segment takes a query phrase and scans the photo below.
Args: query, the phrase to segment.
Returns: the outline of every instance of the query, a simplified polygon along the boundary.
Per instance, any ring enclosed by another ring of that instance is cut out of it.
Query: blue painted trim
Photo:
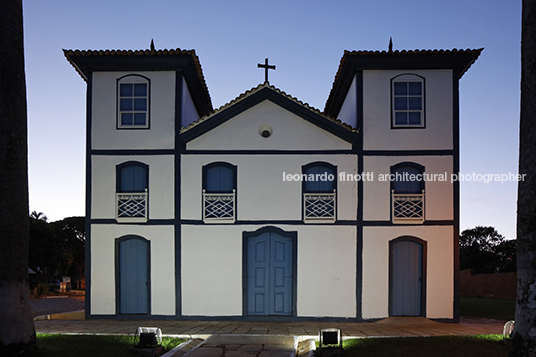
[[[364,135],[363,129],[364,125],[364,114],[363,69],[355,70],[354,75],[356,79],[356,125],[359,129],[358,138],[356,146],[357,152],[357,166],[358,174],[362,175],[364,172],[364,151],[363,147]],[[356,228],[356,291],[356,319],[362,320],[363,272],[363,226],[359,224]],[[357,213],[356,218],[357,222],[363,222],[364,197],[364,183],[360,179],[357,184]],[[349,78],[351,83],[354,78]]]
[[[146,318],[151,315],[151,242],[143,237],[138,235],[126,235],[115,239],[115,299],[116,315],[123,316],[142,316]],[[120,243],[129,240],[134,239],[141,240],[145,242],[147,246],[147,314],[121,314],[121,291],[120,284],[121,286],[120,275]]]
[[[148,190],[149,188],[149,165],[146,164],[138,161],[129,161],[116,165],[116,192],[119,193],[121,192],[121,187],[122,171],[125,167],[132,166],[137,166],[142,167],[145,171],[145,175],[146,185],[145,189]]]
[[[145,315],[141,316],[131,315],[106,315],[96,314],[94,315],[89,315],[87,319],[90,320],[126,320],[139,321],[143,320],[168,321],[257,321],[280,322],[306,322],[310,321],[327,322],[373,322],[382,319],[377,319],[363,320],[355,318],[337,317],[306,317],[262,316],[242,316],[236,315],[214,316],[192,315],[181,316],[165,315]]]
[[[91,208],[92,186],[91,180],[92,170],[91,144],[92,142],[92,90],[92,75],[87,77],[86,108],[86,186],[86,205],[85,203],[86,217],[85,225],[86,231],[85,256],[85,314],[86,320],[91,313],[91,293],[90,289],[91,285],[91,270],[92,266],[91,261],[91,243],[92,239],[91,224]]]
[[[265,100],[269,100],[292,113],[334,135],[348,142],[353,143],[357,140],[357,134],[313,111],[280,94],[269,87],[265,87],[253,94],[233,105],[212,116],[211,118],[200,123],[191,129],[180,134],[182,143],[186,143],[211,130],[241,113]]]
[[[182,263],[181,256],[182,252],[181,237],[181,189],[182,185],[181,178],[181,146],[179,133],[182,121],[182,108],[183,86],[183,72],[177,71],[175,75],[175,109],[174,160],[174,181],[175,185],[174,190],[174,211],[175,216],[174,229],[175,257],[175,312],[176,316],[182,315]]]
[[[426,78],[422,76],[412,73],[402,73],[390,79],[391,93],[390,91],[391,109],[391,117],[390,115],[391,123],[391,129],[397,130],[412,129],[426,129]],[[421,78],[422,82],[422,116],[423,126],[410,126],[412,125],[404,126],[398,126],[394,125],[394,118],[393,114],[394,110],[393,95],[394,97],[393,90],[393,83],[397,77],[404,76],[407,75],[413,76]]]
[[[247,240],[251,237],[256,237],[264,233],[275,233],[284,237],[292,238],[292,309],[291,316],[287,317],[286,318],[294,318],[297,317],[297,255],[297,231],[285,231],[280,228],[273,226],[266,226],[253,231],[244,231],[242,239],[243,240],[242,263],[242,285],[243,289],[242,308],[243,318],[250,318],[253,320],[263,320],[263,316],[255,315],[253,316],[248,316],[248,284],[247,280],[248,262],[248,247]],[[267,321],[276,321],[280,318],[285,318],[284,316],[264,316]]]
[[[91,155],[114,156],[130,156],[159,155],[174,155],[176,150],[170,149],[95,149],[90,152]]]
[[[365,156],[451,156],[455,154],[455,150],[444,149],[446,150],[363,150],[362,154]]]
[[[396,226],[400,227],[413,226],[453,226],[454,222],[453,220],[426,220],[422,223],[402,224],[395,224],[391,221],[366,221],[362,222],[363,226],[375,227],[386,226]]]
[[[427,241],[421,239],[417,237],[411,236],[400,236],[400,237],[393,239],[389,241],[389,301],[388,312],[389,316],[392,316],[392,305],[391,303],[393,295],[393,254],[394,244],[398,242],[407,241],[414,242],[421,245],[422,249],[421,270],[421,316],[426,317],[427,315],[426,307],[427,307],[426,301],[427,275]]]
[[[404,161],[391,166],[390,167],[390,175],[394,175],[397,169],[404,167],[409,167],[414,168],[420,171],[420,175],[421,174],[425,173],[425,166],[422,165],[414,162]],[[423,192],[421,191],[425,189],[425,181],[424,179],[420,181],[420,191]],[[392,191],[394,188],[394,180],[390,180],[390,190]],[[406,192],[396,192],[399,193],[408,193]],[[393,213],[394,212],[391,212],[391,218]]]
[[[420,224],[395,224],[387,220],[369,221],[347,220],[340,220],[330,223],[306,223],[300,220],[292,220],[287,221],[281,220],[267,220],[257,221],[253,220],[249,221],[245,220],[235,221],[233,225],[285,225],[308,226],[361,226],[365,227],[406,226],[454,226],[454,220],[428,220]],[[92,219],[88,220],[90,224],[111,225],[136,225],[165,226],[176,225],[178,228],[180,225],[211,226],[219,225],[222,226],[229,226],[229,223],[212,223],[208,224],[201,220],[152,219],[144,223],[136,222],[123,222],[119,223],[114,219]]]
[[[453,199],[454,215],[453,244],[454,264],[453,269],[454,273],[454,290],[453,313],[453,318],[454,322],[459,322],[459,297],[460,291],[459,287],[460,283],[459,279],[459,251],[460,209],[460,184],[458,180],[453,182]],[[453,76],[453,130],[453,145],[454,149],[453,168],[453,173],[458,173],[460,170],[460,164],[459,129],[459,79],[463,73],[454,70],[452,74]]]
[[[315,161],[302,166],[302,170],[301,173],[304,174],[310,168],[316,166],[325,167],[329,169],[333,172],[334,176],[333,188],[336,190],[335,199],[335,204],[338,205],[338,193],[337,189],[338,177],[338,170],[337,166],[326,162],[320,161]],[[302,189],[301,210],[302,220],[305,220],[304,213],[305,209],[304,204],[304,193],[313,193],[311,192],[306,192],[306,181],[302,181]],[[335,222],[337,221],[338,211],[337,207],[335,207]],[[327,192],[322,192],[325,193]]]
[[[91,219],[90,224],[113,225],[148,225],[152,226],[173,225],[177,222],[175,219],[150,219],[142,223],[138,222],[134,222],[122,221],[120,223],[115,219],[110,219],[98,218],[96,219]]]
[[[182,153],[186,155],[254,155],[328,155],[353,154],[357,154],[357,151],[353,149],[351,150],[283,150],[189,150],[185,149]]]
[[[128,74],[116,79],[116,130],[150,130],[150,123],[151,93],[151,82],[150,78],[144,76],[139,74],[131,73],[133,74]],[[119,105],[120,91],[119,89],[121,80],[125,78],[130,76],[135,77],[140,77],[147,81],[147,119],[146,117],[147,122],[147,126],[142,127],[133,125],[132,127],[124,126],[126,127],[119,127],[119,116],[120,110]]]

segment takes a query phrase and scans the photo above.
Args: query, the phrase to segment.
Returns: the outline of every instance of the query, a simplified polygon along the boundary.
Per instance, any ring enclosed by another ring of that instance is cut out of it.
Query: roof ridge
[[[64,54],[66,55],[151,55],[149,54],[158,55],[188,54],[196,55],[194,49],[187,50],[178,48],[174,49],[160,49],[156,50],[146,49],[140,49],[136,50],[128,49],[105,49],[95,50],[89,49],[85,50],[73,49],[63,49]]]
[[[180,134],[187,131],[198,125],[214,116],[257,92],[265,88],[272,90],[279,94],[296,103],[335,123],[344,127],[349,130],[356,131],[356,129],[338,119],[330,117],[318,109],[306,103],[276,87],[266,81],[242,93],[227,103],[214,110],[210,113],[189,124],[189,125],[180,129]]]

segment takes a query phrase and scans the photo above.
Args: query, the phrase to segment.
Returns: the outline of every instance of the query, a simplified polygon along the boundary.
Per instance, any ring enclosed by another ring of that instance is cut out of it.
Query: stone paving
[[[205,339],[214,334],[300,336],[300,337],[317,338],[320,328],[329,328],[336,327],[342,329],[344,338],[357,337],[389,337],[455,335],[502,334],[505,321],[465,318],[461,318],[459,323],[443,323],[421,318],[389,318],[373,322],[252,322],[230,321],[173,321],[161,320],[157,321],[115,320],[43,320],[35,321],[36,333],[82,334],[134,334],[138,326],[159,327],[164,335],[172,335],[187,338],[198,338]]]

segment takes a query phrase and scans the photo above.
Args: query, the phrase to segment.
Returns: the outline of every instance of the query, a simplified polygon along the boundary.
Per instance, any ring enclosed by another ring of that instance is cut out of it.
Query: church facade
[[[95,51],[65,50],[65,56],[87,83],[86,256],[86,317],[122,319],[227,319],[288,321],[317,319],[361,321],[397,316],[422,316],[426,318],[457,321],[457,307],[459,184],[451,177],[459,171],[459,80],[476,60],[482,50],[345,51],[323,113],[266,82],[247,91],[219,109],[213,109],[198,57],[193,50],[151,50],[137,51]]]

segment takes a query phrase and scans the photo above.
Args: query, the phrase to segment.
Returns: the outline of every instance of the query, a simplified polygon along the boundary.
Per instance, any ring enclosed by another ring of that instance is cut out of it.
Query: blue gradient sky
[[[481,56],[460,82],[461,172],[466,173],[517,173],[519,108],[521,0],[386,0],[364,1],[317,0],[183,1],[176,0],[138,1],[97,0],[91,1],[30,0],[24,2],[27,92],[28,98],[30,210],[43,211],[52,221],[75,215],[84,215],[85,153],[85,83],[64,58],[62,49],[146,49],[153,37],[157,49],[168,48],[195,49],[199,57],[215,109],[264,80],[264,71],[255,67],[267,57],[278,68],[270,73],[271,84],[322,111],[344,50],[385,50],[392,35],[395,49],[424,49],[485,48]],[[515,238],[517,182],[500,183],[464,182],[461,186],[461,230],[479,225],[493,225],[507,238]]]

